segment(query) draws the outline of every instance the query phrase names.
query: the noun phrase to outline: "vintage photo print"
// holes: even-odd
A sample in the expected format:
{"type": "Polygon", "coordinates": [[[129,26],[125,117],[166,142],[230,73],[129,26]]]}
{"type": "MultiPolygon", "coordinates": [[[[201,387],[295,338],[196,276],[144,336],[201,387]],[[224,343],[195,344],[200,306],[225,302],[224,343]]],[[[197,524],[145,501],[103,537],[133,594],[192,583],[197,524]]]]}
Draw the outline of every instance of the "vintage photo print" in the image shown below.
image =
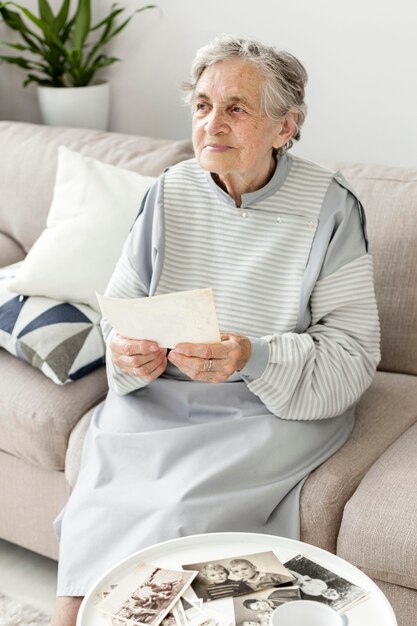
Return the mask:
{"type": "Polygon", "coordinates": [[[234,597],[267,588],[290,582],[294,580],[292,575],[283,565],[272,551],[214,560],[200,563],[182,565],[185,570],[198,571],[198,575],[193,583],[193,588],[197,595],[205,601],[211,601],[229,597],[234,597]]]}
{"type": "Polygon", "coordinates": [[[104,599],[119,585],[116,584],[108,584],[97,592],[94,598],[93,603],[95,605],[99,604],[104,599]]]}
{"type": "Polygon", "coordinates": [[[235,621],[236,626],[269,626],[272,613],[274,609],[286,602],[301,599],[300,591],[298,587],[294,586],[286,586],[273,589],[266,589],[242,596],[233,598],[235,621]]]}
{"type": "Polygon", "coordinates": [[[210,620],[210,617],[204,609],[199,604],[195,604],[182,597],[179,602],[181,605],[185,615],[186,623],[189,626],[200,626],[210,620]]]}
{"type": "Polygon", "coordinates": [[[366,597],[368,592],[332,572],[324,567],[302,555],[298,555],[285,564],[294,576],[296,580],[295,584],[300,587],[301,598],[319,601],[330,606],[337,611],[345,610],[366,597]]]}
{"type": "Polygon", "coordinates": [[[181,603],[186,617],[187,626],[211,626],[231,626],[233,624],[233,620],[229,620],[224,614],[210,610],[202,606],[203,602],[199,599],[196,603],[191,602],[183,597],[182,597],[179,603],[181,603]]]}
{"type": "Polygon", "coordinates": [[[197,573],[192,571],[175,571],[164,569],[145,563],[140,563],[133,572],[121,580],[113,591],[97,605],[98,609],[115,619],[131,626],[145,624],[151,626],[158,626],[174,606],[184,591],[190,584],[197,573]]]}

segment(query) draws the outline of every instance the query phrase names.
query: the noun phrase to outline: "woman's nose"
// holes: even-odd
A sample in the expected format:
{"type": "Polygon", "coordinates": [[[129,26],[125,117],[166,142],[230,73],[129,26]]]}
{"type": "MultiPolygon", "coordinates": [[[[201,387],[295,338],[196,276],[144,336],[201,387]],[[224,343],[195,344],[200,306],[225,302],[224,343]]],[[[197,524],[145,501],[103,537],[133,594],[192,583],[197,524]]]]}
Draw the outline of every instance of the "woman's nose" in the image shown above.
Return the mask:
{"type": "Polygon", "coordinates": [[[228,132],[229,129],[226,118],[226,112],[223,108],[219,108],[213,107],[210,112],[206,118],[206,131],[211,135],[215,135],[223,132],[228,132]]]}

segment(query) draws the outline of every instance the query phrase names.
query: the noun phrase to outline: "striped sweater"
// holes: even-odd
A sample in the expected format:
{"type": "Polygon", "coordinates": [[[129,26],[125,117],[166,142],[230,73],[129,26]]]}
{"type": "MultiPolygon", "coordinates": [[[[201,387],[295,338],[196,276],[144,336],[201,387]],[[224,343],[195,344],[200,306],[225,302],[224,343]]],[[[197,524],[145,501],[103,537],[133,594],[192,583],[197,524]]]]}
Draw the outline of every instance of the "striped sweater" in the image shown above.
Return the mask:
{"type": "MultiPolygon", "coordinates": [[[[242,196],[242,207],[236,207],[233,201],[193,159],[179,164],[166,172],[147,196],[105,293],[117,297],[143,297],[209,286],[213,288],[220,329],[247,335],[251,338],[252,354],[241,375],[251,391],[257,395],[271,412],[284,419],[321,419],[341,414],[355,403],[371,382],[379,359],[379,325],[374,293],[371,257],[367,251],[362,208],[341,176],[308,161],[287,155],[279,162],[272,180],[262,190],[242,196]]],[[[125,374],[116,368],[108,354],[107,365],[110,388],[124,395],[145,385],[146,381],[125,374]]],[[[103,330],[108,344],[114,333],[104,319],[103,330]]]]}

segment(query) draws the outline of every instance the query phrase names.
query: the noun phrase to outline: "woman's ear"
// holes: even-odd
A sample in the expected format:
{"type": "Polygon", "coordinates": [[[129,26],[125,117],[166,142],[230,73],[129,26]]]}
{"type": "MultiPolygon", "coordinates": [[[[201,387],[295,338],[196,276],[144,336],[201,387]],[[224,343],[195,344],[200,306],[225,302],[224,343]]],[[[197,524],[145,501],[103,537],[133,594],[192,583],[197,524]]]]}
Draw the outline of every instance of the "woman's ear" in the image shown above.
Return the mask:
{"type": "Polygon", "coordinates": [[[282,122],[280,122],[280,128],[277,133],[276,138],[273,144],[273,148],[278,149],[285,145],[289,142],[296,132],[298,116],[298,113],[294,111],[289,111],[282,122]]]}

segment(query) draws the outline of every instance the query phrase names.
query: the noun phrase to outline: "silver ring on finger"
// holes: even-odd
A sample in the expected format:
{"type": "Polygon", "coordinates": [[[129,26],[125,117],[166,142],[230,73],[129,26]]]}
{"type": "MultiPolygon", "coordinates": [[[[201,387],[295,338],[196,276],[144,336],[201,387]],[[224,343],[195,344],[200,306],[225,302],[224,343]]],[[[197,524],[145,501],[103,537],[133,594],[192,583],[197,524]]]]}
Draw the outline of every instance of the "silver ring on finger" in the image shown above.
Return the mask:
{"type": "Polygon", "coordinates": [[[214,359],[210,358],[208,360],[208,365],[207,370],[208,372],[212,371],[213,360],[214,359]]]}

